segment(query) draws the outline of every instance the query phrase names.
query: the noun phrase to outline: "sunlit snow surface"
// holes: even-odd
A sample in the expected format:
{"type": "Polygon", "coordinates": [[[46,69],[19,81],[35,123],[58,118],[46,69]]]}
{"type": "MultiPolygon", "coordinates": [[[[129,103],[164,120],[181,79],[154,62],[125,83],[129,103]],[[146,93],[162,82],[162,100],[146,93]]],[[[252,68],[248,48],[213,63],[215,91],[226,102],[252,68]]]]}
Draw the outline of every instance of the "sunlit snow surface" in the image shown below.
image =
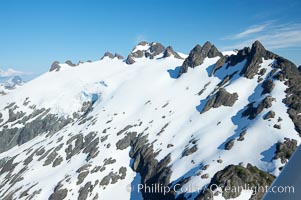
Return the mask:
{"type": "MultiPolygon", "coordinates": [[[[65,157],[66,141],[72,136],[82,132],[84,136],[92,131],[97,131],[100,137],[104,135],[101,130],[107,129],[108,139],[99,145],[100,154],[89,162],[93,167],[110,157],[115,158],[117,162],[107,167],[105,171],[87,175],[83,184],[90,181],[100,180],[111,171],[118,171],[121,166],[127,167],[126,178],[108,186],[95,189],[89,200],[98,192],[100,199],[130,199],[131,195],[127,188],[135,180],[136,174],[130,167],[129,147],[125,150],[117,150],[115,143],[125,135],[116,136],[117,132],[126,126],[136,124],[141,121],[143,125],[131,128],[141,134],[147,127],[148,141],[153,143],[155,151],[160,151],[157,157],[158,161],[171,153],[172,182],[182,177],[191,176],[191,180],[186,184],[201,188],[210,182],[210,178],[204,179],[197,175],[201,165],[211,165],[205,172],[211,177],[218,171],[231,164],[250,163],[265,171],[278,175],[281,164],[278,160],[272,161],[273,154],[268,151],[273,145],[287,137],[300,141],[298,134],[294,129],[294,125],[287,113],[287,107],[281,102],[285,97],[286,86],[282,82],[275,80],[275,89],[270,94],[278,100],[273,102],[273,106],[260,113],[257,118],[251,121],[246,118],[241,118],[241,112],[247,104],[253,101],[260,102],[265,96],[260,95],[262,88],[258,86],[256,75],[254,79],[249,79],[235,75],[225,87],[228,92],[232,93],[236,92],[239,97],[232,108],[223,106],[200,114],[200,110],[204,105],[206,99],[225,75],[241,69],[245,61],[225,70],[225,66],[216,72],[213,77],[209,77],[210,71],[220,57],[206,59],[202,65],[188,71],[179,78],[175,78],[178,67],[182,65],[183,60],[170,57],[162,59],[151,59],[142,58],[130,66],[121,60],[108,58],[90,63],[84,63],[74,68],[64,64],[59,72],[48,72],[6,95],[1,97],[0,108],[4,108],[9,102],[16,102],[20,110],[28,111],[28,107],[23,105],[24,100],[29,97],[30,103],[40,108],[51,108],[51,113],[57,113],[61,115],[69,115],[80,110],[83,102],[91,99],[95,101],[94,110],[87,115],[97,117],[96,125],[74,123],[68,125],[51,137],[46,139],[44,135],[39,136],[21,146],[0,154],[0,158],[17,156],[15,162],[21,161],[13,172],[18,172],[23,166],[23,161],[27,156],[25,150],[32,146],[36,149],[43,146],[46,151],[63,142],[64,146],[59,153],[65,157]],[[223,149],[223,145],[231,139],[237,139],[241,131],[246,128],[247,132],[243,141],[236,141],[232,149],[228,151],[223,149]],[[197,140],[198,151],[188,156],[182,157],[183,151],[192,139],[197,140]],[[263,115],[270,110],[276,111],[276,117],[270,121],[263,120],[263,115]],[[277,121],[278,117],[282,117],[281,130],[273,128],[277,121]],[[168,126],[162,134],[157,134],[168,122],[168,126]],[[207,85],[204,92],[199,96],[198,94],[203,88],[207,85]],[[57,143],[60,136],[64,136],[63,140],[57,143]],[[168,144],[173,144],[172,148],[167,148],[168,144]],[[222,163],[218,163],[217,159],[222,159],[222,163]],[[112,144],[107,148],[108,143],[112,144]]],[[[82,153],[73,157],[67,163],[66,159],[58,167],[45,166],[34,157],[33,161],[28,165],[28,170],[21,176],[25,178],[11,187],[7,183],[0,191],[0,195],[8,191],[13,191],[21,186],[28,188],[32,186],[31,191],[43,189],[34,199],[48,199],[57,183],[68,174],[72,179],[68,182],[63,182],[64,188],[72,189],[66,199],[76,199],[81,185],[76,185],[78,174],[76,170],[86,163],[86,154],[82,153]]],[[[267,74],[272,68],[267,66],[274,60],[265,60],[260,66],[267,69],[267,74]]],[[[245,190],[238,199],[249,198],[251,193],[245,190]]],[[[198,194],[191,191],[192,199],[198,194]]],[[[20,192],[15,192],[14,197],[20,196],[20,192]]],[[[1,174],[0,179],[4,178],[6,174],[1,174]]],[[[214,199],[223,199],[220,195],[214,199]]],[[[4,120],[9,117],[3,116],[4,120]]]]}

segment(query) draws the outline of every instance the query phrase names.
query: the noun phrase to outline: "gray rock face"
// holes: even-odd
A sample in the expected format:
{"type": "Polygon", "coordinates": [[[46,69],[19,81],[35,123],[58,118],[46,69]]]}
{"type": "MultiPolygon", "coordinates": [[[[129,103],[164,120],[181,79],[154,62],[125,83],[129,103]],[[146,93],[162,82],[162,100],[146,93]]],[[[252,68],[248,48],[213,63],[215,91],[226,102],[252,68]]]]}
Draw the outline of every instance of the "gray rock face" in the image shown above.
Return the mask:
{"type": "Polygon", "coordinates": [[[262,118],[265,120],[267,120],[275,117],[275,112],[274,111],[270,111],[262,118]]]}
{"type": "Polygon", "coordinates": [[[56,191],[52,194],[51,195],[49,198],[49,200],[62,200],[66,198],[68,191],[67,189],[60,189],[56,191]]]}
{"type": "Polygon", "coordinates": [[[131,55],[129,55],[126,60],[126,64],[130,64],[128,65],[135,63],[135,61],[131,55]]]}
{"type": "Polygon", "coordinates": [[[263,88],[262,94],[271,93],[275,86],[275,85],[272,80],[268,79],[269,80],[265,80],[262,85],[262,89],[263,88]]]}
{"type": "Polygon", "coordinates": [[[78,66],[72,62],[73,61],[67,60],[65,63],[70,66],[73,67],[78,66]]]}
{"type": "Polygon", "coordinates": [[[198,150],[197,145],[194,145],[194,146],[190,148],[186,148],[183,153],[182,156],[183,157],[188,156],[192,154],[198,150]]]}
{"type": "Polygon", "coordinates": [[[175,52],[171,46],[169,46],[164,50],[163,57],[164,58],[168,57],[173,56],[178,59],[184,59],[176,52],[175,52]]]}
{"type": "Polygon", "coordinates": [[[253,119],[257,117],[257,115],[263,111],[263,109],[268,108],[270,108],[272,105],[272,103],[275,99],[270,96],[265,97],[260,103],[259,103],[257,107],[253,107],[253,104],[255,103],[251,103],[247,106],[249,107],[242,113],[243,118],[244,117],[248,116],[249,119],[253,119]]]}
{"type": "Polygon", "coordinates": [[[111,58],[109,59],[113,59],[116,58],[120,60],[124,59],[122,55],[116,53],[114,54],[110,52],[104,52],[106,53],[102,56],[101,60],[102,60],[106,57],[111,58]]]}
{"type": "Polygon", "coordinates": [[[221,88],[218,92],[211,97],[207,102],[201,113],[203,113],[211,109],[212,108],[217,108],[221,106],[230,106],[230,107],[234,105],[234,104],[238,98],[238,94],[236,93],[232,93],[234,94],[229,93],[223,88],[221,88]]]}
{"type": "Polygon", "coordinates": [[[258,72],[263,58],[266,59],[272,59],[276,58],[276,55],[266,50],[263,46],[259,41],[255,41],[252,45],[252,47],[248,55],[247,56],[247,62],[242,70],[240,74],[250,79],[254,77],[258,72]]]}
{"type": "MultiPolygon", "coordinates": [[[[171,161],[170,154],[168,155],[160,161],[155,158],[158,154],[158,152],[154,152],[152,145],[147,142],[147,136],[143,136],[142,137],[140,133],[134,140],[131,145],[130,157],[133,159],[132,165],[132,169],[137,172],[141,175],[141,184],[145,184],[150,186],[153,184],[157,184],[168,185],[170,181],[170,177],[172,172],[168,165],[171,161]]],[[[174,194],[170,193],[165,194],[161,193],[149,193],[142,190],[143,199],[164,199],[168,200],[171,199],[175,199],[174,194]]]]}
{"type": "Polygon", "coordinates": [[[188,67],[193,68],[197,66],[201,65],[206,57],[211,58],[218,56],[223,57],[222,53],[219,52],[216,47],[209,42],[207,41],[203,46],[197,45],[190,51],[189,55],[185,60],[180,70],[179,75],[180,76],[184,73],[186,73],[188,69],[188,67]]]}
{"type": "Polygon", "coordinates": [[[282,143],[278,142],[276,146],[276,150],[275,154],[274,159],[278,159],[279,157],[281,159],[281,163],[284,164],[287,162],[295,151],[297,147],[297,141],[293,139],[285,138],[285,141],[282,143]]]}
{"type": "Polygon", "coordinates": [[[263,195],[264,195],[265,191],[259,190],[259,187],[269,187],[275,178],[274,176],[266,172],[262,171],[255,166],[250,165],[252,164],[247,164],[246,168],[242,166],[238,165],[230,165],[215,174],[207,188],[209,188],[202,193],[202,192],[197,196],[196,200],[200,200],[213,199],[213,193],[208,189],[216,189],[216,185],[222,189],[222,195],[225,199],[236,198],[241,194],[241,190],[225,190],[226,187],[233,188],[245,188],[246,186],[253,189],[254,193],[250,199],[253,200],[258,200],[262,199],[263,195]]]}
{"type": "Polygon", "coordinates": [[[165,48],[161,43],[157,43],[155,42],[149,43],[144,41],[142,42],[141,42],[137,45],[144,46],[148,45],[149,47],[148,49],[144,50],[138,50],[134,51],[135,47],[133,50],[128,56],[126,60],[127,65],[128,64],[132,64],[135,62],[135,58],[140,58],[144,57],[148,58],[153,59],[160,54],[164,52],[165,48]]]}
{"type": "Polygon", "coordinates": [[[54,61],[51,66],[50,71],[49,69],[50,73],[52,71],[59,71],[61,67],[62,66],[60,66],[58,61],[54,61]]]}
{"type": "Polygon", "coordinates": [[[123,60],[125,58],[123,56],[117,53],[116,54],[115,52],[114,57],[120,60],[123,60]]]}
{"type": "Polygon", "coordinates": [[[116,144],[117,149],[122,150],[123,150],[130,146],[136,137],[137,133],[138,132],[128,132],[130,133],[126,133],[126,135],[123,139],[119,140],[116,144]]]}
{"type": "Polygon", "coordinates": [[[225,144],[225,150],[231,150],[234,145],[235,140],[233,139],[229,141],[225,144]]]}
{"type": "Polygon", "coordinates": [[[101,61],[104,57],[108,57],[112,59],[114,58],[114,55],[110,52],[105,52],[105,53],[101,59],[101,61]]]}
{"type": "MultiPolygon", "coordinates": [[[[24,123],[25,123],[24,127],[20,128],[3,128],[0,132],[0,153],[6,151],[15,146],[23,144],[28,141],[32,139],[40,134],[45,133],[51,134],[56,132],[72,121],[72,119],[68,118],[67,119],[63,117],[58,118],[56,115],[52,114],[47,114],[42,119],[42,116],[37,118],[30,122],[26,123],[25,122],[31,118],[35,116],[33,115],[25,120],[24,123]]],[[[20,122],[23,123],[22,119],[20,122]]]]}

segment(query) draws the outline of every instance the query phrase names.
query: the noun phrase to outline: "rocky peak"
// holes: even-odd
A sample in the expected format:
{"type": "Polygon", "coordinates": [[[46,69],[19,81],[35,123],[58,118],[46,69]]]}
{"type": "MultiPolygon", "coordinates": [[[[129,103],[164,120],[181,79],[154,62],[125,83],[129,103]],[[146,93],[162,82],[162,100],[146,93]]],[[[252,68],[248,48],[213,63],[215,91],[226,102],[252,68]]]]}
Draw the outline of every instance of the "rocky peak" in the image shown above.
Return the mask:
{"type": "Polygon", "coordinates": [[[222,53],[218,51],[216,47],[209,42],[207,40],[203,46],[197,45],[190,51],[189,55],[185,60],[180,70],[179,76],[182,74],[187,72],[188,68],[189,67],[193,68],[202,64],[206,57],[211,58],[218,56],[223,57],[222,53]]]}
{"type": "Polygon", "coordinates": [[[68,66],[74,67],[77,65],[75,64],[70,60],[66,60],[68,61],[65,61],[65,64],[70,65],[68,66]]]}
{"type": "Polygon", "coordinates": [[[61,67],[59,64],[61,64],[57,61],[54,61],[51,66],[49,71],[51,72],[52,71],[59,71],[61,67]]]}
{"type": "Polygon", "coordinates": [[[153,42],[149,43],[145,41],[141,41],[143,42],[138,43],[138,45],[134,47],[132,51],[128,56],[126,60],[126,63],[129,64],[133,64],[137,58],[144,58],[142,57],[153,59],[160,54],[164,52],[165,48],[161,43],[153,42]]]}
{"type": "Polygon", "coordinates": [[[243,69],[240,74],[250,79],[254,77],[257,74],[260,67],[260,65],[263,61],[263,59],[273,59],[277,57],[274,53],[271,52],[266,50],[262,44],[257,40],[252,44],[252,46],[250,52],[246,54],[247,60],[247,61],[243,69]]]}
{"type": "Polygon", "coordinates": [[[102,58],[100,59],[106,58],[104,57],[108,57],[112,59],[114,58],[114,55],[110,52],[105,52],[102,58]]]}
{"type": "Polygon", "coordinates": [[[184,59],[176,52],[175,52],[171,46],[168,46],[165,50],[163,54],[163,58],[170,57],[171,56],[175,56],[173,57],[180,59],[184,59]]]}
{"type": "Polygon", "coordinates": [[[102,60],[106,57],[111,58],[109,59],[113,59],[116,58],[120,60],[124,59],[123,56],[117,53],[114,54],[110,52],[105,52],[101,59],[102,60]]]}

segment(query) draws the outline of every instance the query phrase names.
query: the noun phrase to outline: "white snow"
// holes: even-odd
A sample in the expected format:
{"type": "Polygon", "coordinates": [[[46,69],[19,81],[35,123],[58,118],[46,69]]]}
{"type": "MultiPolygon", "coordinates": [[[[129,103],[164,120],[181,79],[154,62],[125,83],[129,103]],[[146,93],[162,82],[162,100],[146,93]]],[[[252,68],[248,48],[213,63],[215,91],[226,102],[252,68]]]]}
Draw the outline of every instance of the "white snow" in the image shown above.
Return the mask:
{"type": "MultiPolygon", "coordinates": [[[[0,108],[4,108],[10,102],[15,102],[19,106],[18,110],[30,111],[23,103],[28,96],[31,105],[35,105],[39,108],[51,108],[50,112],[66,116],[79,111],[85,101],[95,101],[94,108],[89,115],[97,118],[95,125],[77,123],[68,125],[49,139],[42,135],[22,145],[0,154],[0,158],[17,156],[16,161],[22,161],[27,157],[26,153],[31,146],[35,145],[34,149],[44,146],[46,151],[58,145],[57,141],[62,135],[64,147],[60,150],[59,154],[65,157],[66,142],[71,136],[82,132],[84,136],[93,131],[98,131],[98,137],[108,135],[108,139],[99,145],[100,154],[89,162],[93,167],[102,164],[105,158],[111,157],[117,159],[115,163],[107,167],[105,171],[88,175],[83,184],[89,181],[93,184],[96,180],[100,180],[110,172],[118,172],[119,168],[123,166],[127,168],[126,178],[106,187],[93,190],[93,195],[97,194],[104,199],[130,199],[131,195],[136,195],[127,191],[127,187],[137,178],[137,174],[131,170],[129,154],[130,147],[122,151],[116,149],[116,143],[124,134],[117,136],[116,132],[128,125],[138,124],[141,120],[142,125],[131,129],[140,133],[147,128],[148,140],[153,143],[154,150],[160,152],[156,159],[161,160],[170,153],[172,160],[170,164],[172,171],[171,182],[183,176],[190,175],[192,179],[186,184],[192,184],[200,188],[209,183],[211,179],[204,179],[197,175],[201,166],[209,164],[209,168],[200,174],[207,174],[211,177],[218,171],[230,164],[249,163],[278,176],[281,164],[277,161],[270,162],[272,156],[264,154],[271,146],[287,137],[297,139],[299,144],[300,139],[286,111],[286,106],[282,103],[286,87],[283,82],[275,81],[276,86],[271,95],[277,99],[271,108],[263,110],[256,119],[251,121],[246,118],[241,118],[241,112],[250,101],[259,101],[258,96],[263,88],[258,87],[257,78],[249,79],[235,75],[232,82],[226,84],[225,89],[231,93],[236,92],[239,97],[233,107],[225,107],[213,108],[200,115],[200,109],[204,106],[206,97],[212,92],[225,75],[241,69],[245,61],[226,70],[222,67],[213,77],[209,77],[212,67],[220,57],[206,59],[202,65],[188,71],[178,79],[173,78],[171,74],[176,73],[176,67],[181,66],[183,60],[171,57],[163,59],[140,59],[132,65],[128,65],[117,59],[106,59],[90,63],[85,63],[75,67],[70,67],[64,64],[59,72],[48,72],[6,95],[1,97],[0,108]],[[240,132],[247,126],[247,133],[244,141],[236,141],[232,149],[226,152],[222,147],[230,138],[237,139],[240,132]],[[197,140],[198,151],[186,157],[181,157],[186,146],[190,148],[194,145],[188,143],[193,139],[197,140]],[[270,121],[263,120],[262,116],[270,110],[276,111],[276,117],[270,121]],[[281,124],[283,131],[273,128],[279,117],[283,118],[281,124]],[[159,137],[157,134],[168,122],[168,125],[159,137]],[[208,85],[201,95],[196,94],[208,85]],[[167,148],[167,144],[174,144],[172,148],[167,148]],[[101,133],[107,127],[107,134],[101,133]],[[218,163],[217,159],[222,159],[223,163],[218,163]]],[[[7,184],[0,191],[1,196],[6,190],[13,191],[20,186],[25,185],[29,187],[37,183],[31,190],[33,191],[42,188],[42,192],[34,198],[39,199],[47,199],[58,182],[68,175],[72,178],[69,183],[63,183],[65,188],[72,189],[68,194],[68,199],[77,198],[80,185],[76,185],[78,174],[76,170],[87,162],[83,152],[69,161],[64,160],[62,164],[54,168],[50,165],[43,166],[45,159],[39,162],[36,156],[29,166],[29,170],[22,175],[25,178],[12,187],[7,184]]],[[[239,199],[248,199],[251,191],[243,191],[239,199]]],[[[265,60],[260,67],[270,69],[268,65],[274,60],[265,60]]],[[[20,162],[13,172],[18,172],[24,165],[20,162]]],[[[135,50],[146,50],[147,46],[136,46],[135,50]]],[[[236,52],[223,52],[224,55],[230,55],[236,52]]],[[[21,191],[17,191],[14,197],[20,195],[21,191]]],[[[213,199],[224,199],[218,196],[213,199]]],[[[7,174],[1,174],[2,179],[7,174]]],[[[179,54],[183,57],[188,55],[179,54]]],[[[4,115],[4,119],[9,118],[4,115]]]]}

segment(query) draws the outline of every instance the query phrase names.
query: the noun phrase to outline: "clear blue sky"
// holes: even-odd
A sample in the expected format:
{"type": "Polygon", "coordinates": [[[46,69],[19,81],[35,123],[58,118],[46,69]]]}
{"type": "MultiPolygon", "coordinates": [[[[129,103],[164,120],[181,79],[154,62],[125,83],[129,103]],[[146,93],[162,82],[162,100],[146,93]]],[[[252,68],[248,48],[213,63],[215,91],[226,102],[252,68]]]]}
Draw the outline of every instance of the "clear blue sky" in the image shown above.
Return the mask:
{"type": "Polygon", "coordinates": [[[12,68],[23,71],[38,74],[48,70],[52,62],[56,60],[63,62],[68,59],[74,62],[81,60],[97,60],[107,51],[117,52],[126,56],[139,40],[158,41],[165,45],[172,45],[176,50],[187,53],[198,43],[202,44],[208,40],[215,44],[219,49],[224,50],[243,47],[251,44],[253,40],[260,39],[265,46],[273,51],[290,59],[298,65],[301,65],[301,0],[261,0],[245,1],[231,0],[226,1],[206,0],[152,0],[145,1],[139,0],[122,0],[116,1],[84,0],[0,0],[0,69],[12,68]]]}

